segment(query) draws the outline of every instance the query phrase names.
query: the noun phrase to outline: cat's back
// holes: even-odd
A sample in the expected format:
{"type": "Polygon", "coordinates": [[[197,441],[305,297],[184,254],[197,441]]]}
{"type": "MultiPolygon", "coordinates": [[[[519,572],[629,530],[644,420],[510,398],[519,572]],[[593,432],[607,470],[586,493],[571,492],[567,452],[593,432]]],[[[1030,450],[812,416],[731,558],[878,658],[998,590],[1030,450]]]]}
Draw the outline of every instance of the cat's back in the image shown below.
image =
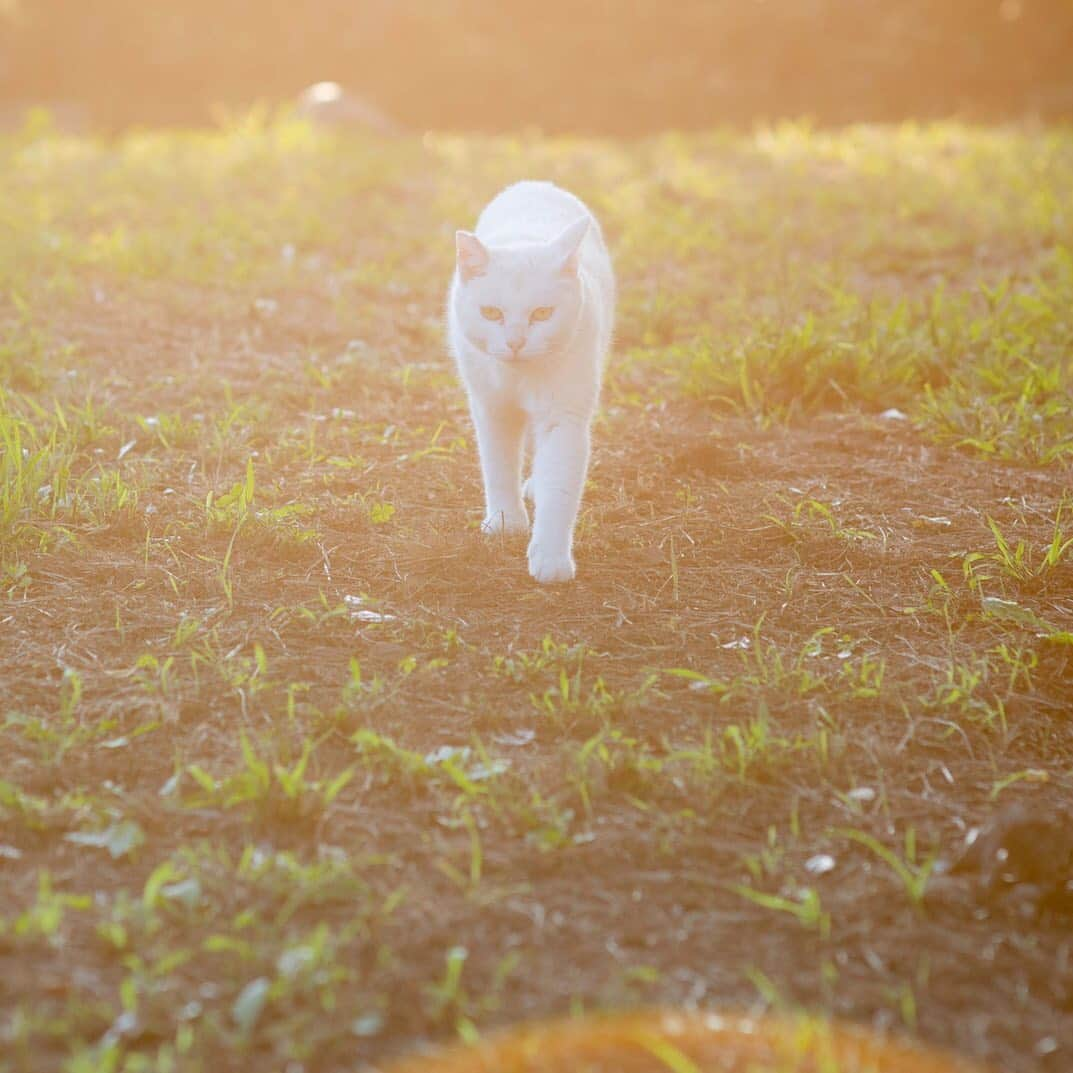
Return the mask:
{"type": "Polygon", "coordinates": [[[551,182],[528,180],[513,184],[502,191],[483,209],[477,224],[476,233],[482,240],[493,245],[550,241],[581,216],[589,216],[594,222],[593,232],[602,248],[603,241],[598,222],[591,211],[580,198],[551,182]]]}

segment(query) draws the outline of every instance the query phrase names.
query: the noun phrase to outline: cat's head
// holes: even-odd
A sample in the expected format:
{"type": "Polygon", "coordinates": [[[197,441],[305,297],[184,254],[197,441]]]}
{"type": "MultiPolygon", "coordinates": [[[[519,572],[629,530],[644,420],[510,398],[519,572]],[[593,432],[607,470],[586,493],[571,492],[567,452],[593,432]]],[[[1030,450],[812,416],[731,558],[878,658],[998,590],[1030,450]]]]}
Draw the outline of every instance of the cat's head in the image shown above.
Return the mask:
{"type": "Polygon", "coordinates": [[[589,217],[581,217],[548,243],[502,246],[485,245],[474,233],[458,231],[456,237],[458,285],[455,291],[455,311],[458,325],[471,345],[491,358],[511,362],[540,358],[570,339],[576,326],[582,298],[578,269],[578,252],[589,226],[589,217]]]}

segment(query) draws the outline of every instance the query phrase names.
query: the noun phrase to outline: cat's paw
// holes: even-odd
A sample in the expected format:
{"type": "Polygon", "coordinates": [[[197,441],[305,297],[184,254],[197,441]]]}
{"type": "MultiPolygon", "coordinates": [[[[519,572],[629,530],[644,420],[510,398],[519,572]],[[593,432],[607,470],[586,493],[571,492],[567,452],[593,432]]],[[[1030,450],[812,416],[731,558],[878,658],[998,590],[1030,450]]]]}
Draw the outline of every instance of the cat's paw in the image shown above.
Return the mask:
{"type": "Polygon", "coordinates": [[[482,533],[490,536],[520,534],[527,533],[529,525],[528,514],[523,504],[511,509],[502,509],[488,512],[482,522],[481,529],[482,533]]]}
{"type": "Polygon", "coordinates": [[[551,584],[571,581],[575,576],[576,570],[574,560],[569,552],[555,552],[547,551],[535,543],[531,543],[528,550],[528,561],[530,576],[540,584],[551,584]]]}

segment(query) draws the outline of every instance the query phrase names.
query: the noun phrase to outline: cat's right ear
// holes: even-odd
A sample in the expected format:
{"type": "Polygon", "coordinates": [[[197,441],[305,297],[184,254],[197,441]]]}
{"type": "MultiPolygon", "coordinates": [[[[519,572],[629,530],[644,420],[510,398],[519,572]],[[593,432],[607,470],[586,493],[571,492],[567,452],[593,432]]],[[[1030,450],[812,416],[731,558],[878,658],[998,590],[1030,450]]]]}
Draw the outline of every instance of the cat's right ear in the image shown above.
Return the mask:
{"type": "Polygon", "coordinates": [[[485,273],[490,259],[489,252],[476,235],[470,232],[459,230],[456,234],[456,255],[459,274],[463,281],[468,281],[485,273]]]}

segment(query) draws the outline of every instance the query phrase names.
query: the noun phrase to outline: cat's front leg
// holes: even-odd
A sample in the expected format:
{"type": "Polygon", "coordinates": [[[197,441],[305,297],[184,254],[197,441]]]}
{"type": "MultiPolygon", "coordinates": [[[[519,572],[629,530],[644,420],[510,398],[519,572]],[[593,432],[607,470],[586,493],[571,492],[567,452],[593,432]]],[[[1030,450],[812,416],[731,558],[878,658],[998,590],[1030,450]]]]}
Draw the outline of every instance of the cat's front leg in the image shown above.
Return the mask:
{"type": "Polygon", "coordinates": [[[569,582],[575,575],[575,565],[572,554],[573,533],[583,491],[589,456],[589,423],[587,419],[566,416],[535,429],[535,453],[529,487],[535,506],[533,533],[528,549],[528,563],[531,576],[540,583],[569,582]]]}
{"type": "Polygon", "coordinates": [[[525,424],[524,415],[519,411],[483,405],[475,401],[472,408],[484,485],[486,509],[481,531],[491,535],[503,533],[523,533],[528,531],[529,519],[521,494],[521,475],[522,447],[525,424]]]}

